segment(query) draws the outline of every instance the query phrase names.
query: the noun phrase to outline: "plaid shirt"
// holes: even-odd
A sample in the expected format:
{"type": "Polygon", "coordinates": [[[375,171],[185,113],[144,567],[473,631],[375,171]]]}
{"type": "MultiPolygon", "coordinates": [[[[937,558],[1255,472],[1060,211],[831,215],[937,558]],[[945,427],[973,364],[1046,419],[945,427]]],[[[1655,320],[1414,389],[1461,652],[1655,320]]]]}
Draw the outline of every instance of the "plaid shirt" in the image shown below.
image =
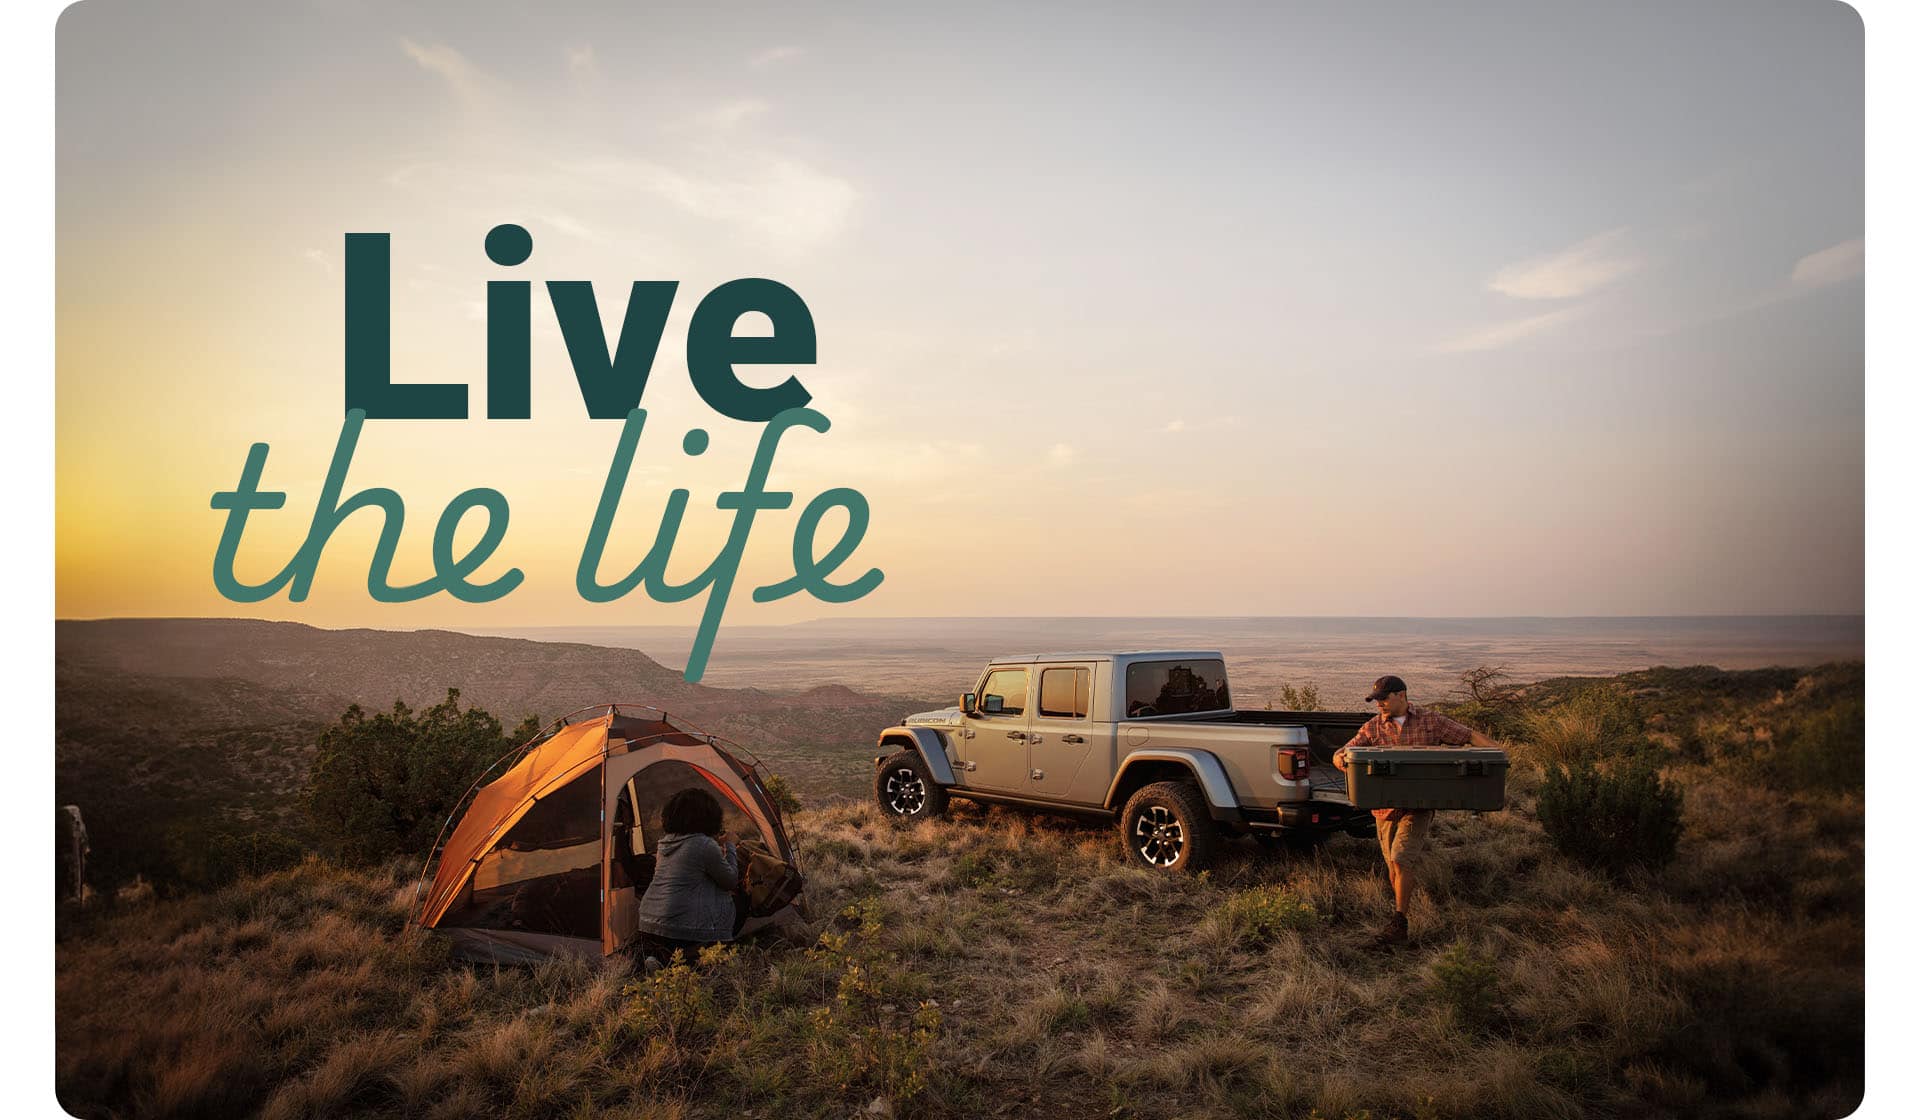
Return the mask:
{"type": "MultiPolygon", "coordinates": [[[[1430,710],[1408,705],[1404,724],[1398,724],[1390,717],[1378,714],[1363,725],[1346,746],[1351,747],[1378,747],[1463,746],[1471,743],[1473,730],[1460,722],[1430,710]]],[[[1372,811],[1377,820],[1397,819],[1406,816],[1409,810],[1377,809],[1372,811]]]]}

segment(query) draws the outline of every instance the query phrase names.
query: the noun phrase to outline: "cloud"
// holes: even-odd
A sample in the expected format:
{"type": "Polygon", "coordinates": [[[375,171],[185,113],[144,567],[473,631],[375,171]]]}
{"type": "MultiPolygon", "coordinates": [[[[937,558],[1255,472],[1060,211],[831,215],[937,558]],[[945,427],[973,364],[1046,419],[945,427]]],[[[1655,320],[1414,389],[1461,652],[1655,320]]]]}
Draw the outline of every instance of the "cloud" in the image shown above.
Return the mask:
{"type": "Polygon", "coordinates": [[[742,98],[726,102],[694,115],[690,123],[694,127],[704,131],[721,131],[730,130],[766,113],[770,107],[766,101],[749,98],[742,98]]]}
{"type": "Polygon", "coordinates": [[[1168,421],[1163,430],[1172,433],[1184,431],[1187,425],[1184,420],[1176,418],[1168,421]]]}
{"type": "Polygon", "coordinates": [[[762,68],[803,56],[805,52],[804,48],[792,45],[780,45],[760,51],[749,59],[748,65],[754,68],[762,68]]]}
{"type": "MultiPolygon", "coordinates": [[[[558,128],[550,115],[531,116],[508,83],[478,67],[451,46],[401,39],[407,58],[448,85],[472,118],[472,129],[459,139],[470,148],[485,148],[481,156],[457,150],[449,158],[417,160],[394,171],[388,183],[411,193],[437,195],[443,205],[461,199],[516,197],[544,202],[546,224],[568,236],[601,243],[631,241],[635,231],[621,216],[634,210],[635,194],[721,226],[756,249],[802,253],[836,239],[850,222],[862,194],[851,182],[799,156],[780,156],[778,140],[763,135],[770,103],[747,96],[718,101],[669,121],[652,121],[653,134],[638,137],[629,145],[602,144],[599,133],[630,117],[630,108],[585,88],[598,83],[578,82],[568,112],[571,128],[558,128]],[[516,153],[511,162],[497,159],[503,149],[516,153]],[[579,141],[583,134],[594,134],[592,144],[579,141]]],[[[598,66],[587,48],[567,51],[569,67],[598,66]]]]}
{"type": "Polygon", "coordinates": [[[1584,313],[1584,307],[1568,307],[1539,315],[1478,328],[1436,345],[1433,350],[1444,353],[1477,352],[1499,349],[1547,331],[1584,313]]]}
{"type": "Polygon", "coordinates": [[[1075,451],[1072,446],[1064,443],[1056,443],[1050,449],[1048,455],[1050,462],[1056,465],[1068,465],[1075,459],[1075,451]]]}
{"type": "MultiPolygon", "coordinates": [[[[649,161],[637,160],[590,161],[557,168],[561,178],[584,182],[617,183],[625,190],[638,190],[670,204],[691,215],[736,227],[749,236],[776,249],[801,252],[831,240],[844,229],[860,193],[846,180],[793,159],[775,158],[763,166],[741,167],[737,173],[692,173],[649,161]]],[[[701,166],[698,160],[690,160],[683,166],[701,166]]]]}
{"type": "Polygon", "coordinates": [[[317,266],[330,278],[336,276],[336,271],[330,256],[324,251],[317,248],[305,250],[302,255],[305,260],[317,266]]]}
{"type": "Polygon", "coordinates": [[[1791,272],[1791,283],[1795,289],[1808,290],[1837,283],[1860,275],[1863,269],[1864,248],[1862,239],[1855,238],[1806,255],[1796,262],[1791,272]]]}
{"type": "Polygon", "coordinates": [[[567,65],[570,72],[581,77],[598,77],[597,59],[593,46],[589,44],[576,48],[568,48],[565,53],[567,65]]]}
{"type": "Polygon", "coordinates": [[[494,91],[496,83],[455,49],[443,44],[423,45],[403,37],[401,44],[404,51],[421,68],[442,78],[457,95],[467,101],[480,101],[489,98],[494,91]]]}
{"type": "Polygon", "coordinates": [[[1490,290],[1514,298],[1536,300],[1559,300],[1583,296],[1615,282],[1639,269],[1644,262],[1625,244],[1626,228],[1620,228],[1596,235],[1558,252],[1508,265],[1494,274],[1487,283],[1490,290]]]}
{"type": "Polygon", "coordinates": [[[605,243],[609,240],[578,220],[566,214],[557,212],[540,215],[539,224],[565,235],[595,243],[605,243]]]}

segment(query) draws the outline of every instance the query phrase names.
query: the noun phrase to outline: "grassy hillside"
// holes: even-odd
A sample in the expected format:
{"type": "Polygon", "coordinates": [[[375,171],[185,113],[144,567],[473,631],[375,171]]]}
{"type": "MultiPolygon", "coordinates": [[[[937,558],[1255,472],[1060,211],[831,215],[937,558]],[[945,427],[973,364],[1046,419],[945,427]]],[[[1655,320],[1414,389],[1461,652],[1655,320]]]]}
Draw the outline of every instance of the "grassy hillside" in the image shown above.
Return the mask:
{"type": "MultiPolygon", "coordinates": [[[[1456,1117],[1838,1117],[1861,1094],[1863,970],[1861,788],[1778,782],[1800,755],[1859,749],[1843,728],[1858,699],[1856,668],[1838,665],[1761,685],[1744,676],[1701,693],[1679,677],[1648,703],[1649,742],[1685,793],[1685,833],[1670,867],[1610,878],[1560,856],[1533,815],[1539,774],[1522,760],[1503,813],[1440,815],[1431,892],[1414,904],[1412,945],[1380,955],[1361,944],[1391,909],[1375,846],[1338,837],[1312,857],[1267,852],[1244,840],[1202,879],[1168,878],[1124,866],[1109,828],[960,807],[950,820],[897,829],[863,805],[816,808],[793,821],[817,917],[807,945],[748,944],[692,969],[644,975],[559,962],[531,970],[450,963],[439,942],[403,928],[412,867],[354,873],[317,862],[197,897],[68,913],[58,946],[58,1093],[80,1116],[589,1115],[684,1117],[922,1115],[1456,1117]]],[[[1538,693],[1529,713],[1551,713],[1578,691],[1538,693]]]]}

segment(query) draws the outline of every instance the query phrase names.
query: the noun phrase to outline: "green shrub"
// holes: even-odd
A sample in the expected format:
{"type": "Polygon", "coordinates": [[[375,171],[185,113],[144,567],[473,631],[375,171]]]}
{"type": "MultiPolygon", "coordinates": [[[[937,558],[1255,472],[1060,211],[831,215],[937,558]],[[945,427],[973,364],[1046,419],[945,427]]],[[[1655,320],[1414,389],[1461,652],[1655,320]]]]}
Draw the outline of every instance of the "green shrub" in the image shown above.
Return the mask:
{"type": "Polygon", "coordinates": [[[1520,707],[1470,700],[1462,702],[1436,704],[1435,709],[1453,719],[1484,732],[1495,739],[1509,742],[1526,739],[1530,728],[1528,717],[1520,707]]]}
{"type": "Polygon", "coordinates": [[[1280,688],[1280,709],[1288,711],[1321,711],[1322,707],[1317,685],[1311,681],[1297,687],[1291,684],[1283,684],[1280,688]]]}
{"type": "Polygon", "coordinates": [[[1821,710],[1790,716],[1775,726],[1771,744],[1754,750],[1736,765],[1742,776],[1760,785],[1784,789],[1815,788],[1832,791],[1858,790],[1864,785],[1864,704],[1857,698],[1821,710]]]}
{"type": "Polygon", "coordinates": [[[1542,767],[1648,755],[1652,748],[1643,711],[1632,695],[1613,683],[1598,682],[1581,687],[1554,705],[1529,714],[1524,721],[1524,736],[1528,744],[1527,751],[1542,767]]]}
{"type": "Polygon", "coordinates": [[[988,884],[993,880],[996,869],[991,855],[978,852],[967,852],[959,856],[952,865],[950,876],[954,884],[963,888],[975,888],[988,884]]]}
{"type": "Polygon", "coordinates": [[[1213,910],[1241,942],[1253,945],[1269,944],[1283,930],[1309,930],[1319,927],[1326,920],[1313,906],[1277,884],[1252,888],[1239,892],[1213,910]]]}
{"type": "Polygon", "coordinates": [[[711,1035],[718,1025],[711,983],[700,969],[710,970],[730,963],[738,953],[733,945],[711,945],[699,952],[699,969],[688,961],[684,950],[676,950],[662,968],[627,986],[624,993],[628,1000],[623,1026],[633,1039],[660,1040],[679,1047],[711,1035]]]}
{"type": "Polygon", "coordinates": [[[223,886],[237,879],[266,874],[298,864],[306,854],[306,847],[293,837],[271,830],[244,830],[202,819],[191,819],[170,825],[164,833],[163,846],[175,880],[193,888],[208,889],[223,886]]]}
{"type": "Polygon", "coordinates": [[[781,775],[767,775],[762,784],[775,809],[783,818],[802,811],[804,805],[786,780],[781,775]]]}
{"type": "Polygon", "coordinates": [[[531,718],[508,736],[497,718],[479,708],[460,709],[458,689],[449,689],[444,701],[417,713],[398,700],[391,711],[370,716],[357,705],[350,707],[337,724],[322,733],[309,774],[304,805],[324,844],[348,863],[366,863],[398,854],[419,855],[431,844],[472,782],[511,748],[539,730],[531,718]]]}
{"type": "Polygon", "coordinates": [[[1447,1006],[1457,1026],[1464,1030],[1475,1031],[1483,1029],[1492,1023],[1498,1010],[1499,973],[1494,960],[1463,942],[1455,942],[1436,959],[1433,968],[1434,987],[1439,999],[1447,1006]]]}
{"type": "Polygon", "coordinates": [[[943,1018],[935,1001],[921,998],[917,989],[891,959],[876,959],[876,942],[885,927],[885,913],[878,899],[864,898],[844,908],[838,916],[843,932],[826,931],[804,955],[806,967],[832,979],[832,997],[805,1016],[801,1057],[813,1083],[827,1085],[841,1097],[879,1095],[891,1102],[906,1102],[928,1089],[927,1073],[936,1065],[943,1018]]]}
{"type": "Polygon", "coordinates": [[[1461,699],[1436,705],[1436,709],[1452,718],[1484,732],[1497,739],[1512,740],[1523,738],[1527,729],[1527,716],[1523,707],[1519,689],[1504,666],[1482,665],[1463,673],[1456,693],[1461,699]]]}
{"type": "Polygon", "coordinates": [[[1656,766],[1644,757],[1619,762],[1605,772],[1589,761],[1548,767],[1539,793],[1537,813],[1545,832],[1560,852],[1590,866],[1616,872],[1636,863],[1658,868],[1672,859],[1682,826],[1682,795],[1678,786],[1663,781],[1656,766]]]}

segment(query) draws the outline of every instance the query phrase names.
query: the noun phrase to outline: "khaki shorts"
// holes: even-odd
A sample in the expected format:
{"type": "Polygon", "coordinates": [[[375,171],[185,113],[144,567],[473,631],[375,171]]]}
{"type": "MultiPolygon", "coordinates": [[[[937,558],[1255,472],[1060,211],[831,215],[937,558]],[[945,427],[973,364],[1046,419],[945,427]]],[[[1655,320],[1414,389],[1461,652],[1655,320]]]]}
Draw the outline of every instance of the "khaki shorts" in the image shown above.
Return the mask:
{"type": "Polygon", "coordinates": [[[1376,829],[1384,860],[1404,867],[1417,865],[1422,861],[1433,816],[1433,810],[1416,810],[1394,819],[1376,819],[1376,829]]]}

